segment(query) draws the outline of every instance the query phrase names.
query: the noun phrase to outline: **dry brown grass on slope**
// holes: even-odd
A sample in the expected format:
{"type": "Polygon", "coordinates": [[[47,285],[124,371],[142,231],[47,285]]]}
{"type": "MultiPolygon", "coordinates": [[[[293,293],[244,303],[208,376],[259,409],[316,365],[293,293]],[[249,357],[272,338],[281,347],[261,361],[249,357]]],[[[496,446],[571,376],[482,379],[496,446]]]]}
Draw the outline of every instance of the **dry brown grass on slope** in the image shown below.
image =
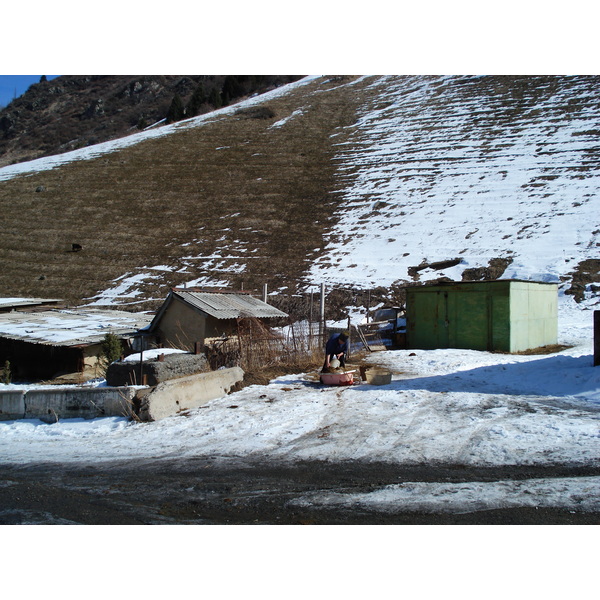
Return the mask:
{"type": "Polygon", "coordinates": [[[112,281],[128,273],[135,274],[144,266],[168,265],[187,272],[166,275],[160,272],[142,288],[144,297],[164,299],[168,287],[208,274],[217,280],[228,279],[231,286],[258,290],[265,282],[272,289],[288,285],[293,288],[328,231],[333,215],[336,185],[331,134],[340,133],[335,142],[343,141],[343,128],[353,124],[362,87],[320,82],[267,102],[275,117],[265,119],[239,114],[213,120],[199,127],[143,143],[93,160],[69,164],[57,169],[0,183],[0,265],[0,289],[5,296],[60,297],[77,304],[110,287],[112,281]],[[245,272],[233,277],[222,274],[214,263],[208,272],[206,260],[189,258],[223,253],[223,269],[236,260],[245,266],[245,272]],[[290,115],[298,109],[303,109],[282,127],[270,128],[274,122],[290,115]],[[82,252],[69,252],[72,242],[83,245],[82,252]],[[44,185],[45,192],[34,191],[44,185]]]}

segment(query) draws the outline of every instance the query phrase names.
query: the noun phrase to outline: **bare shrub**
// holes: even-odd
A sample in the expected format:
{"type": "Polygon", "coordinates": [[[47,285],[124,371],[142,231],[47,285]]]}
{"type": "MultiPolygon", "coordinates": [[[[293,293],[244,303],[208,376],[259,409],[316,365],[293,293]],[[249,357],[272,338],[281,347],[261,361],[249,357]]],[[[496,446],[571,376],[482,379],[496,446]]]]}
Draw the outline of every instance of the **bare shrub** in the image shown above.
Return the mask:
{"type": "Polygon", "coordinates": [[[212,369],[224,367],[240,366],[246,373],[257,373],[277,369],[282,372],[300,372],[314,367],[321,360],[322,350],[321,338],[316,331],[311,332],[307,324],[292,323],[280,332],[274,331],[258,319],[249,317],[238,319],[237,335],[219,340],[213,340],[205,349],[208,360],[212,369]]]}

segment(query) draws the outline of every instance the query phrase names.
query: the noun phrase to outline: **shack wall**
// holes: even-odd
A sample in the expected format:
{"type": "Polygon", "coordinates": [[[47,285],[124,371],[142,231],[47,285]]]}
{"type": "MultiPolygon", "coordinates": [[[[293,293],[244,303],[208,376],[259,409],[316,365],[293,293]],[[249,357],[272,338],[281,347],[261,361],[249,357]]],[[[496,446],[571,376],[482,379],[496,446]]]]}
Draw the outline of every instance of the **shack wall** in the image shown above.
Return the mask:
{"type": "Polygon", "coordinates": [[[558,338],[558,289],[556,285],[522,282],[513,282],[511,287],[510,310],[511,333],[510,340],[510,352],[517,352],[549,345],[557,344],[558,338]]]}
{"type": "Polygon", "coordinates": [[[445,348],[449,345],[448,333],[445,323],[446,318],[444,301],[440,291],[432,291],[428,293],[418,293],[414,290],[407,290],[407,347],[424,349],[445,348]]]}
{"type": "Polygon", "coordinates": [[[455,285],[431,286],[407,290],[407,347],[412,348],[430,349],[441,348],[463,348],[468,349],[509,351],[510,343],[510,325],[509,282],[498,281],[491,287],[488,282],[475,282],[470,285],[459,284],[455,285]]]}
{"type": "Polygon", "coordinates": [[[209,338],[237,335],[237,323],[235,319],[217,319],[208,315],[206,322],[206,337],[209,338]]]}
{"type": "Polygon", "coordinates": [[[494,351],[508,351],[510,342],[509,285],[502,283],[495,286],[476,285],[450,290],[448,295],[449,313],[448,329],[449,333],[449,340],[448,347],[494,351]]]}
{"type": "Polygon", "coordinates": [[[92,379],[103,375],[100,360],[100,356],[102,353],[102,344],[98,343],[82,348],[82,360],[81,364],[82,370],[82,380],[92,379]]]}
{"type": "Polygon", "coordinates": [[[206,336],[206,318],[198,312],[179,300],[175,299],[168,306],[158,324],[158,332],[160,340],[160,344],[165,347],[170,347],[177,348],[192,352],[197,341],[203,341],[206,336]]]}
{"type": "Polygon", "coordinates": [[[206,338],[220,337],[224,335],[229,336],[236,334],[237,326],[235,319],[218,319],[201,313],[175,297],[172,302],[168,305],[161,318],[157,328],[161,345],[185,350],[193,353],[196,342],[203,343],[206,338]]]}

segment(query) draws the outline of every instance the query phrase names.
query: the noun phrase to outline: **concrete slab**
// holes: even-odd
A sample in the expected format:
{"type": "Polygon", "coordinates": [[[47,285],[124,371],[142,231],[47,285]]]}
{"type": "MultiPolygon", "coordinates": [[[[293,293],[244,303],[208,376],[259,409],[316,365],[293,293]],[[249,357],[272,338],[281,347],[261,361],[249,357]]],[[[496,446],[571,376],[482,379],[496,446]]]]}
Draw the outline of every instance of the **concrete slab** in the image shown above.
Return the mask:
{"type": "Polygon", "coordinates": [[[242,381],[245,372],[239,367],[233,367],[171,380],[161,383],[143,398],[139,417],[143,420],[153,421],[177,414],[183,411],[199,407],[214,399],[227,395],[235,384],[242,381]]]}
{"type": "Polygon", "coordinates": [[[163,382],[152,388],[126,387],[70,388],[58,387],[50,389],[32,389],[25,391],[0,391],[0,420],[37,419],[52,423],[61,419],[78,418],[90,419],[105,416],[127,416],[146,421],[158,420],[205,404],[210,400],[227,395],[237,383],[242,381],[244,373],[241,368],[235,367],[178,378],[163,382]]]}

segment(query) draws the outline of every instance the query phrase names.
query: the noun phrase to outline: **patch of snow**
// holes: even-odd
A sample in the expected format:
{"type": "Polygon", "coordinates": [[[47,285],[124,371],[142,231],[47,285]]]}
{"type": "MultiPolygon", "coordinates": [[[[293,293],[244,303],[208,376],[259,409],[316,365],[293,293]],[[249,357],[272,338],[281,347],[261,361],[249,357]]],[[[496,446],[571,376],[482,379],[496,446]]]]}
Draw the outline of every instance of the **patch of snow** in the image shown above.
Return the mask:
{"type": "MultiPolygon", "coordinates": [[[[169,348],[152,348],[154,349],[145,350],[143,353],[143,360],[152,360],[158,358],[162,354],[166,355],[173,354],[188,354],[188,352],[179,349],[169,348]]],[[[142,357],[142,353],[138,353],[129,355],[123,359],[123,362],[139,362],[142,357]]]]}
{"type": "Polygon", "coordinates": [[[301,115],[305,112],[304,109],[295,109],[291,114],[284,118],[274,123],[269,128],[274,129],[282,127],[288,122],[294,118],[301,115]]]}
{"type": "Polygon", "coordinates": [[[79,308],[77,309],[50,309],[46,311],[35,313],[22,313],[16,312],[0,315],[0,334],[9,337],[23,338],[51,344],[59,344],[79,341],[91,341],[102,339],[106,333],[132,332],[149,321],[148,315],[141,313],[131,313],[122,311],[79,308]]]}
{"type": "Polygon", "coordinates": [[[522,507],[545,508],[560,506],[565,509],[573,509],[579,511],[600,511],[600,477],[576,477],[572,478],[513,480],[487,482],[440,483],[410,482],[388,486],[375,491],[361,494],[332,492],[328,493],[316,493],[290,503],[294,506],[311,506],[318,505],[331,507],[360,506],[386,512],[433,512],[462,513],[474,511],[522,507]]]}
{"type": "MultiPolygon", "coordinates": [[[[134,299],[140,296],[141,292],[135,287],[147,279],[156,279],[160,276],[144,273],[133,274],[128,273],[114,280],[117,285],[100,293],[96,296],[89,299],[91,301],[85,306],[106,306],[123,304],[125,299],[134,299]]],[[[142,300],[148,300],[147,297],[142,300]]]]}

